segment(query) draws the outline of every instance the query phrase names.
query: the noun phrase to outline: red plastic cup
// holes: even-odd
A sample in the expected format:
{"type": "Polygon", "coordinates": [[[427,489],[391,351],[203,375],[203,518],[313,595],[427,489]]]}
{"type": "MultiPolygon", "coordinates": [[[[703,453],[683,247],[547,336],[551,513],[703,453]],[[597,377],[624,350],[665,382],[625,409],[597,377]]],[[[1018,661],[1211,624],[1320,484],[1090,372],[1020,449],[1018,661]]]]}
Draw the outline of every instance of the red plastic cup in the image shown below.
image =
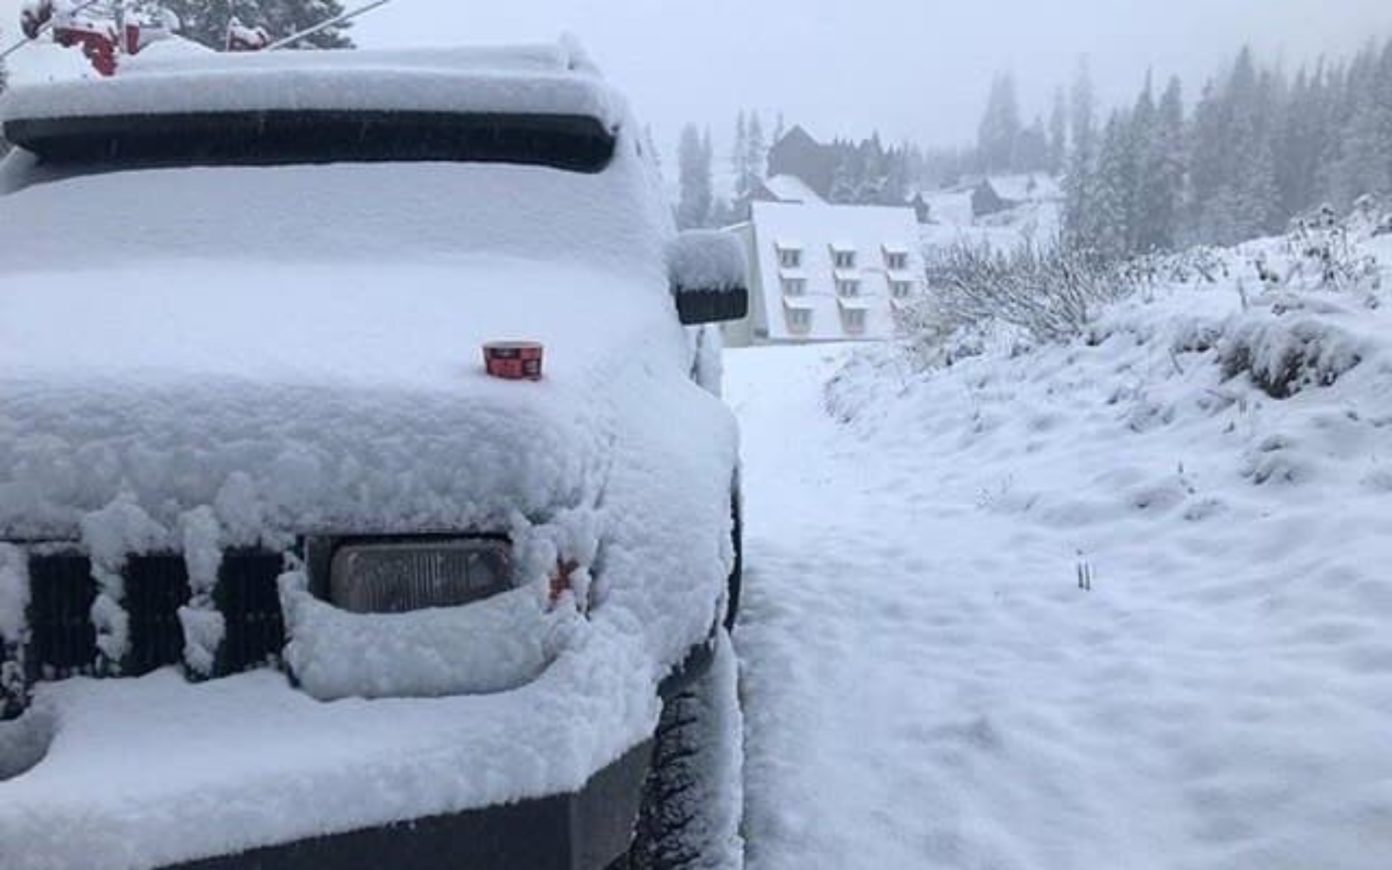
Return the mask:
{"type": "Polygon", "coordinates": [[[529,341],[503,341],[486,343],[483,348],[486,371],[490,376],[510,380],[526,380],[537,381],[542,378],[544,348],[541,343],[529,341]]]}

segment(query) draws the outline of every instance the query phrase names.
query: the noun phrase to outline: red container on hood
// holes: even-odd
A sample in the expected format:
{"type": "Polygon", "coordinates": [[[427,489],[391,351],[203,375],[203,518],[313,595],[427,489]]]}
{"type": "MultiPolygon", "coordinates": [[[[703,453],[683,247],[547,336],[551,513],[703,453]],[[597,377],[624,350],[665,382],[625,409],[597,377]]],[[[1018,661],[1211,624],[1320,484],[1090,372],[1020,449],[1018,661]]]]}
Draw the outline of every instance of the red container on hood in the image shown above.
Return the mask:
{"type": "Polygon", "coordinates": [[[486,370],[490,376],[510,380],[526,380],[537,381],[542,378],[542,370],[544,349],[541,343],[528,341],[501,341],[484,344],[483,350],[486,370]]]}

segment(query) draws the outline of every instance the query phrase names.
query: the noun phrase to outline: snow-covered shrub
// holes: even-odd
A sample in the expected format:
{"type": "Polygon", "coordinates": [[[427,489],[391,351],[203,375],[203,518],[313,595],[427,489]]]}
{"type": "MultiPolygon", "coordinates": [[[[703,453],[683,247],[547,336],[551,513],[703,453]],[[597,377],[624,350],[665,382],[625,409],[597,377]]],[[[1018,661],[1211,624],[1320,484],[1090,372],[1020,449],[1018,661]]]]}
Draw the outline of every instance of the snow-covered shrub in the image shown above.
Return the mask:
{"type": "Polygon", "coordinates": [[[1107,261],[1087,252],[1056,245],[1041,246],[1028,242],[1007,253],[986,245],[961,242],[929,252],[927,273],[930,291],[923,300],[898,312],[899,326],[921,356],[931,363],[950,364],[955,358],[980,354],[986,346],[1007,344],[1012,350],[1028,343],[1064,341],[1081,334],[1098,308],[1131,293],[1140,284],[1138,275],[1121,264],[1107,261]]]}
{"type": "Polygon", "coordinates": [[[1122,264],[1123,271],[1137,282],[1151,285],[1159,283],[1195,283],[1201,281],[1207,284],[1216,284],[1219,279],[1229,277],[1228,261],[1218,250],[1205,246],[1198,246],[1181,251],[1168,253],[1155,253],[1138,256],[1122,264]]]}
{"type": "Polygon", "coordinates": [[[1286,399],[1307,388],[1331,386],[1344,374],[1360,364],[1364,355],[1360,342],[1339,327],[1323,319],[1282,317],[1263,312],[1234,318],[1215,331],[1212,327],[1196,326],[1192,332],[1177,342],[1177,350],[1200,350],[1215,346],[1225,381],[1245,375],[1266,394],[1276,399],[1286,399]]]}
{"type": "Polygon", "coordinates": [[[1352,239],[1356,235],[1373,235],[1372,202],[1365,197],[1347,219],[1339,219],[1332,206],[1325,205],[1315,212],[1296,220],[1286,240],[1286,248],[1292,264],[1283,282],[1289,287],[1343,291],[1371,291],[1379,289],[1382,277],[1376,259],[1362,252],[1352,239]]]}

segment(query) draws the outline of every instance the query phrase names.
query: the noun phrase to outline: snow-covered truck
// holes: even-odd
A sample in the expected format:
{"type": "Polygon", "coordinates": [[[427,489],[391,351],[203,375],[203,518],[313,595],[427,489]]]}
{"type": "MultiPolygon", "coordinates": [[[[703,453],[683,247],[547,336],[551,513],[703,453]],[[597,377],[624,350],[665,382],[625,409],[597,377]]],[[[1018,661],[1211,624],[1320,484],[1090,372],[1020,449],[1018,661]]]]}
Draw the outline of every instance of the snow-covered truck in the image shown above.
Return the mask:
{"type": "Polygon", "coordinates": [[[738,718],[727,636],[738,597],[737,426],[719,397],[716,322],[741,316],[747,306],[740,246],[718,235],[677,235],[662,197],[654,155],[626,106],[575,48],[140,56],[110,79],[16,86],[0,108],[11,152],[0,167],[0,636],[0,867],[425,867],[596,868],[738,854],[738,718]],[[541,380],[491,377],[481,348],[498,340],[540,344],[541,380]]]}

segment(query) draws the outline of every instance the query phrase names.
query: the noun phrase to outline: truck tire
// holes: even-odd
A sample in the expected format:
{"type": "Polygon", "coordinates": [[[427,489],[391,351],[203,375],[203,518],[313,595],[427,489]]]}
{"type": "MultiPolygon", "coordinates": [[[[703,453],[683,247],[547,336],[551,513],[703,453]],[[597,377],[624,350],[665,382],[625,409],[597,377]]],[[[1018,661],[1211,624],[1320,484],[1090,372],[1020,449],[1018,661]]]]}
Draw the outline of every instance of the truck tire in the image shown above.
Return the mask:
{"type": "Polygon", "coordinates": [[[742,724],[737,687],[737,664],[727,629],[718,631],[713,658],[708,671],[665,705],[655,736],[653,757],[629,854],[611,866],[611,870],[738,870],[743,867],[743,843],[739,830],[743,809],[742,724]]]}
{"type": "Polygon", "coordinates": [[[742,495],[736,488],[732,493],[732,513],[733,523],[732,532],[734,552],[734,565],[728,581],[728,595],[725,628],[732,632],[737,621],[742,587],[743,561],[743,538],[742,495]]]}

